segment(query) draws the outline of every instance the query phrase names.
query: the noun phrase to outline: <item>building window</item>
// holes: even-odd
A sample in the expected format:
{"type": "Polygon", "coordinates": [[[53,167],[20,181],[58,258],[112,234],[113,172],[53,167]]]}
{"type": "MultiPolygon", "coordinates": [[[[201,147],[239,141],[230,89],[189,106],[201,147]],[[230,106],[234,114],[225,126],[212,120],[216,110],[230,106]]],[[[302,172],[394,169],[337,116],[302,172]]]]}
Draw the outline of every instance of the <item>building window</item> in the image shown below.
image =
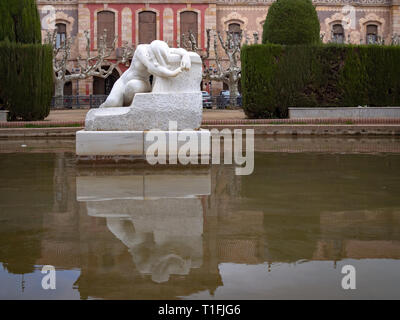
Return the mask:
{"type": "Polygon", "coordinates": [[[337,43],[344,43],[344,30],[342,25],[340,24],[334,24],[332,28],[332,42],[337,43]]]}
{"type": "Polygon", "coordinates": [[[375,25],[367,25],[367,33],[366,37],[367,41],[367,44],[373,44],[377,43],[378,37],[378,27],[375,25]]]}
{"type": "Polygon", "coordinates": [[[102,11],[97,14],[97,41],[98,45],[100,42],[100,38],[103,37],[104,30],[108,31],[107,32],[107,39],[106,43],[108,48],[112,47],[115,37],[115,15],[113,12],[107,11],[102,11]]]}
{"type": "Polygon", "coordinates": [[[151,11],[144,11],[139,13],[139,44],[146,44],[150,43],[154,40],[156,40],[156,13],[151,11]]]}
{"type": "Polygon", "coordinates": [[[235,40],[240,39],[241,29],[240,24],[236,23],[232,23],[228,25],[228,30],[233,36],[233,37],[235,40]]]}
{"type": "Polygon", "coordinates": [[[57,31],[56,38],[56,48],[60,48],[65,42],[66,38],[66,25],[62,23],[57,23],[59,24],[56,24],[57,31]]]}
{"type": "Polygon", "coordinates": [[[73,93],[72,82],[70,81],[68,82],[66,82],[64,86],[64,96],[71,96],[73,93]]]}
{"type": "MultiPolygon", "coordinates": [[[[100,77],[93,77],[93,94],[96,95],[109,95],[113,86],[118,79],[119,79],[119,75],[118,71],[114,69],[112,73],[106,78],[105,79],[100,77]]],[[[103,69],[106,70],[108,69],[108,66],[104,66],[103,69]]]]}
{"type": "Polygon", "coordinates": [[[196,40],[197,42],[198,36],[198,14],[195,12],[189,11],[185,11],[180,13],[180,28],[181,36],[184,35],[186,36],[191,32],[196,40]]]}

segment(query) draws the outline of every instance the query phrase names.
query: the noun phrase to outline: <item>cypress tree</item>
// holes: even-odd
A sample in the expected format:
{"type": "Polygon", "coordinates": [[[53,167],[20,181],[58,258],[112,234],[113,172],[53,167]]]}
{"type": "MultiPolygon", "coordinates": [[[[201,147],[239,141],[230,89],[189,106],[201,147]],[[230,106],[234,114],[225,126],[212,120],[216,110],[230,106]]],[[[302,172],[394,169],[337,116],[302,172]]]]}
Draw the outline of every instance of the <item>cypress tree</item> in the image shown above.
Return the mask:
{"type": "Polygon", "coordinates": [[[0,5],[1,13],[0,13],[2,24],[0,31],[0,41],[7,39],[13,42],[26,43],[41,43],[41,27],[40,18],[35,0],[0,0],[0,5]]]}
{"type": "Polygon", "coordinates": [[[11,13],[8,6],[7,7],[8,1],[9,0],[0,0],[0,22],[1,20],[0,27],[0,41],[6,40],[14,42],[15,41],[15,37],[14,22],[12,18],[11,13]]]}
{"type": "Polygon", "coordinates": [[[41,28],[40,19],[35,0],[0,0],[0,16],[1,20],[0,31],[0,100],[9,111],[9,119],[14,120],[40,120],[45,118],[49,113],[51,99],[54,89],[53,80],[52,57],[52,50],[50,46],[41,44],[41,28]]]}

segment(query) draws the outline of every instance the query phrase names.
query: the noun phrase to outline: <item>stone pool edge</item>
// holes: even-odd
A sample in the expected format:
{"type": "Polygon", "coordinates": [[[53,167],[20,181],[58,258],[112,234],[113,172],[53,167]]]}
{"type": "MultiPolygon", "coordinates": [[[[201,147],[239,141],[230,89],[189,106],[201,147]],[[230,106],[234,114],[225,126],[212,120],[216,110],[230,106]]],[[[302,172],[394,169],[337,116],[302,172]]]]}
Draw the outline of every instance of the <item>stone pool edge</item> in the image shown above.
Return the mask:
{"type": "MultiPolygon", "coordinates": [[[[400,124],[204,124],[201,128],[210,130],[215,129],[219,130],[226,129],[234,130],[235,129],[253,129],[256,135],[285,135],[289,136],[298,135],[315,135],[319,136],[328,135],[347,135],[351,136],[384,135],[389,136],[400,135],[400,124]]],[[[0,138],[41,137],[75,137],[77,131],[82,130],[84,127],[49,127],[45,128],[0,128],[0,138]]]]}

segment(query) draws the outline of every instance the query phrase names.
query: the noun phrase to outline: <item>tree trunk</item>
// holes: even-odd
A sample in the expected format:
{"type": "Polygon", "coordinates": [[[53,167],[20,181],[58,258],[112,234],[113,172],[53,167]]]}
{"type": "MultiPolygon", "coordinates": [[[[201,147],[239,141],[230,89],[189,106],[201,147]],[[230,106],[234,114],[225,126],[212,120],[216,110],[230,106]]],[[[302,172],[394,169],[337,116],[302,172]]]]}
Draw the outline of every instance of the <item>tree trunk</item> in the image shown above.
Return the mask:
{"type": "Polygon", "coordinates": [[[230,105],[233,106],[237,106],[237,98],[239,95],[238,86],[238,82],[233,80],[230,80],[228,84],[228,85],[230,93],[230,105]]]}
{"type": "Polygon", "coordinates": [[[56,107],[63,107],[63,103],[64,89],[65,81],[61,79],[55,79],[55,95],[54,100],[55,98],[54,105],[56,107]]]}
{"type": "Polygon", "coordinates": [[[64,94],[64,89],[65,81],[61,79],[55,79],[55,96],[58,97],[62,97],[64,94]]]}

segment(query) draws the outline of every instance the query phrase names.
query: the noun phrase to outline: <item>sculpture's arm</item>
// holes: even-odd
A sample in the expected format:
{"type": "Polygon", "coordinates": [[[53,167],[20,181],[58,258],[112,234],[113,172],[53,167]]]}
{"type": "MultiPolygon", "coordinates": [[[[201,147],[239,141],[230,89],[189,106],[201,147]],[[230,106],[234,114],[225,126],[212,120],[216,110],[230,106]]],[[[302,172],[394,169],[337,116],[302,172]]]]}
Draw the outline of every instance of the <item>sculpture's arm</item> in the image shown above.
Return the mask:
{"type": "Polygon", "coordinates": [[[189,54],[189,52],[182,48],[171,48],[170,51],[171,54],[176,54],[181,56],[181,68],[184,70],[189,70],[191,66],[191,60],[189,54]]]}
{"type": "Polygon", "coordinates": [[[182,48],[170,48],[170,53],[172,54],[176,54],[181,56],[182,58],[183,56],[188,54],[188,51],[182,48]]]}
{"type": "Polygon", "coordinates": [[[172,71],[165,67],[158,65],[160,64],[155,64],[142,53],[138,52],[137,58],[138,58],[140,62],[144,65],[149,73],[156,76],[163,77],[174,77],[181,73],[182,72],[182,68],[180,67],[172,71]]]}

